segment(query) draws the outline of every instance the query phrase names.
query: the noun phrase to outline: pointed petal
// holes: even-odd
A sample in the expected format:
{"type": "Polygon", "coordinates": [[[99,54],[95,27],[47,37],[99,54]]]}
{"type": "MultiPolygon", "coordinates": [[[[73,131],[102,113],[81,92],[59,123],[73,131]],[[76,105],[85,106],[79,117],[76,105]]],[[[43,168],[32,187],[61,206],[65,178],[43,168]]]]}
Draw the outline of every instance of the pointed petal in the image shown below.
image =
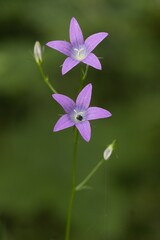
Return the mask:
{"type": "Polygon", "coordinates": [[[62,75],[66,74],[68,71],[69,71],[79,63],[80,62],[69,57],[67,58],[66,59],[63,64],[62,69],[62,75]]]}
{"type": "Polygon", "coordinates": [[[72,48],[71,44],[65,41],[53,41],[49,42],[46,44],[47,46],[56,50],[68,56],[72,55],[71,54],[71,48],[72,48]]]}
{"type": "Polygon", "coordinates": [[[89,121],[86,121],[78,123],[77,122],[76,126],[81,135],[84,139],[85,141],[89,142],[91,137],[91,129],[89,121]]]}
{"type": "Polygon", "coordinates": [[[97,45],[105,38],[108,36],[108,33],[104,32],[99,32],[101,33],[97,33],[90,36],[85,40],[85,45],[88,52],[89,53],[93,50],[94,50],[97,45]]]}
{"type": "Polygon", "coordinates": [[[57,122],[54,127],[53,131],[56,132],[70,127],[74,125],[74,124],[70,119],[68,115],[69,114],[66,114],[62,116],[57,122]]]}
{"type": "Polygon", "coordinates": [[[102,108],[96,107],[91,107],[87,109],[86,118],[87,120],[91,120],[103,118],[107,118],[113,115],[108,111],[102,108]]]}
{"type": "Polygon", "coordinates": [[[82,61],[82,62],[99,70],[103,69],[102,68],[101,64],[99,60],[95,54],[91,53],[83,60],[82,61]]]}
{"type": "Polygon", "coordinates": [[[52,94],[52,96],[62,107],[66,113],[70,113],[73,109],[75,106],[75,105],[74,101],[70,98],[64,95],[60,94],[52,94]]]}
{"type": "Polygon", "coordinates": [[[89,85],[85,86],[79,94],[76,100],[76,103],[77,107],[83,110],[88,108],[90,104],[92,92],[92,84],[87,84],[89,85]]]}
{"type": "Polygon", "coordinates": [[[75,47],[79,47],[77,46],[84,44],[84,40],[82,32],[80,27],[76,19],[74,17],[71,19],[70,26],[70,40],[71,44],[75,47]]]}

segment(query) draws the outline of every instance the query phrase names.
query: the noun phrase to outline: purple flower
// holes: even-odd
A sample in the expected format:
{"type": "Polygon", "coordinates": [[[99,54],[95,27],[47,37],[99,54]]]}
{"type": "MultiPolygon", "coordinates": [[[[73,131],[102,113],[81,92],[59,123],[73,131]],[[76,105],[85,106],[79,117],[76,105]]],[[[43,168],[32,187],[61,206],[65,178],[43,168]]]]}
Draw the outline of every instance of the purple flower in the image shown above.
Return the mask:
{"type": "Polygon", "coordinates": [[[98,58],[92,52],[95,48],[104,38],[108,36],[108,33],[104,32],[100,32],[92,35],[90,36],[84,41],[83,34],[79,25],[76,19],[74,17],[71,19],[70,26],[69,34],[70,36],[70,43],[66,41],[52,41],[47,43],[46,45],[52,48],[57,50],[67,56],[67,57],[64,62],[62,68],[62,76],[74,67],[81,62],[82,62],[97,69],[101,70],[102,68],[101,64],[98,58]]]}
{"type": "Polygon", "coordinates": [[[84,140],[88,142],[90,140],[91,136],[91,129],[90,125],[89,120],[91,120],[110,117],[112,114],[108,111],[102,108],[96,107],[89,107],[91,99],[92,89],[92,84],[87,84],[89,85],[85,86],[79,94],[76,100],[76,104],[73,100],[66,96],[61,94],[53,94],[52,96],[62,107],[66,113],[66,114],[62,115],[54,127],[53,131],[56,132],[72,126],[75,126],[78,130],[81,135],[84,139],[84,140]]]}

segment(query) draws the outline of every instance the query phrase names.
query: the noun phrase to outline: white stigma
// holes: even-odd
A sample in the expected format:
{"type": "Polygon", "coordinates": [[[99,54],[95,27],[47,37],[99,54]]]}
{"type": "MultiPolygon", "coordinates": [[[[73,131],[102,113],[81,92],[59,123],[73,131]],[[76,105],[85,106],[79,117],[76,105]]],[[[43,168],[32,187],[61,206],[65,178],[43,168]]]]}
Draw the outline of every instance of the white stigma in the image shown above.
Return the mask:
{"type": "Polygon", "coordinates": [[[73,58],[79,61],[82,61],[85,57],[86,59],[86,49],[83,47],[78,48],[80,49],[76,48],[73,48],[73,58]]]}

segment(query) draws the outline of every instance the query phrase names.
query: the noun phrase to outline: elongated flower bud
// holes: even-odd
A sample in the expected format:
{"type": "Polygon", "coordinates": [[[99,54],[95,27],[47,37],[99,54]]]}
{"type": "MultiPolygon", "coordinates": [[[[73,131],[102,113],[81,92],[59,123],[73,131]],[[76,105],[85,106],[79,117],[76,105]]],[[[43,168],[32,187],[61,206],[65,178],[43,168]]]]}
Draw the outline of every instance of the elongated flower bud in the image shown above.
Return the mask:
{"type": "Polygon", "coordinates": [[[112,144],[109,145],[105,150],[103,154],[104,160],[108,160],[112,154],[112,153],[114,149],[116,140],[115,142],[115,139],[112,143],[112,144]]]}
{"type": "Polygon", "coordinates": [[[42,52],[40,43],[37,41],[36,40],[34,47],[34,57],[37,63],[38,64],[42,63],[42,52]]]}

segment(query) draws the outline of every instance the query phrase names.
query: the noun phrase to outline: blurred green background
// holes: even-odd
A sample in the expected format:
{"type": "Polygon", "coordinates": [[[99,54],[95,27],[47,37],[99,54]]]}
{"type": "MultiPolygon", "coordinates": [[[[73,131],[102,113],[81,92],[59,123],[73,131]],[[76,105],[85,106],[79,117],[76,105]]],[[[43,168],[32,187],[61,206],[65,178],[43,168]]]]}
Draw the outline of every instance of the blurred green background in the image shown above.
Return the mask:
{"type": "MultiPolygon", "coordinates": [[[[92,122],[92,138],[89,144],[79,138],[78,157],[78,182],[82,180],[90,170],[101,158],[106,145],[116,138],[118,142],[118,146],[111,159],[101,168],[89,183],[94,189],[77,193],[73,212],[72,225],[72,239],[79,240],[156,240],[160,239],[160,214],[159,210],[160,196],[159,192],[160,176],[160,95],[159,72],[160,2],[156,0],[141,0],[137,1],[127,0],[83,0],[79,1],[69,0],[48,0],[44,1],[22,0],[0,0],[0,7],[0,140],[0,240],[42,240],[46,239],[57,240],[63,240],[66,217],[66,212],[70,190],[72,153],[73,147],[73,129],[68,129],[58,133],[53,133],[52,128],[58,118],[58,114],[63,114],[62,108],[51,98],[51,93],[42,80],[33,58],[33,48],[35,41],[39,40],[42,45],[51,40],[69,40],[68,32],[70,20],[74,15],[82,27],[85,38],[96,32],[104,31],[109,32],[109,37],[102,42],[94,51],[101,59],[103,70],[98,71],[90,67],[86,83],[93,82],[93,93],[92,104],[106,108],[112,112],[112,118],[92,122]]],[[[71,97],[76,98],[81,70],[84,65],[80,64],[62,78],[60,65],[64,62],[65,56],[45,46],[44,56],[44,67],[52,83],[58,91],[71,97]]]]}

